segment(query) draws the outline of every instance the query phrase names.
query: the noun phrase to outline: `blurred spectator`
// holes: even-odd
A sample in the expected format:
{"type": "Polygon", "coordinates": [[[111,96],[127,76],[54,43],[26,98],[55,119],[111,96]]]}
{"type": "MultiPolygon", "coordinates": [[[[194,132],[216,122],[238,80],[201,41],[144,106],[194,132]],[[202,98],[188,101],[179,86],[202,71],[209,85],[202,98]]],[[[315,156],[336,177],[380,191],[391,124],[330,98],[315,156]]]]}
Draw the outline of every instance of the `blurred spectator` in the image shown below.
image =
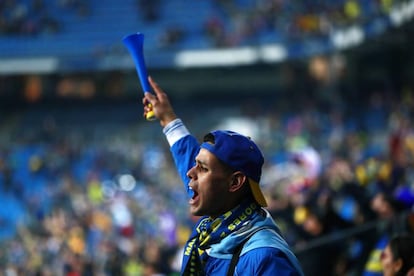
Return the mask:
{"type": "Polygon", "coordinates": [[[369,276],[374,275],[383,275],[380,256],[382,251],[383,251],[393,235],[397,233],[404,232],[410,229],[408,218],[406,212],[404,212],[406,209],[403,203],[400,202],[391,195],[382,192],[378,192],[373,198],[371,203],[371,207],[377,215],[382,223],[377,233],[372,233],[376,235],[376,241],[374,247],[370,253],[369,257],[365,266],[365,270],[363,275],[369,276]]]}
{"type": "Polygon", "coordinates": [[[224,24],[219,17],[215,16],[211,16],[205,22],[203,27],[204,33],[207,37],[207,38],[211,40],[213,46],[217,47],[221,47],[226,45],[225,40],[225,28],[224,24]]]}
{"type": "Polygon", "coordinates": [[[160,17],[159,11],[160,11],[161,0],[137,0],[138,2],[137,6],[139,14],[143,17],[145,22],[151,23],[157,21],[160,17]]]}
{"type": "Polygon", "coordinates": [[[408,272],[414,272],[414,236],[411,232],[410,234],[400,234],[395,236],[391,238],[387,245],[381,254],[381,262],[384,274],[384,276],[400,276],[413,275],[408,272]]]}
{"type": "Polygon", "coordinates": [[[185,31],[182,27],[176,26],[169,26],[164,30],[159,39],[161,48],[173,48],[178,44],[184,39],[186,35],[185,31]]]}

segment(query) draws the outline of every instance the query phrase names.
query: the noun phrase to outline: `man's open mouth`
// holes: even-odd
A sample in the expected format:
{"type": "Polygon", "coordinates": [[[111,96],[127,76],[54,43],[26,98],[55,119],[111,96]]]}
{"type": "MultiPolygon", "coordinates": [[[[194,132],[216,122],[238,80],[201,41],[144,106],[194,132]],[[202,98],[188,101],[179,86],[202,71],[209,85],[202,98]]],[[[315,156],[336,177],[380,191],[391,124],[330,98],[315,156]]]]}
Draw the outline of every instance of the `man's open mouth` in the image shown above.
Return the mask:
{"type": "Polygon", "coordinates": [[[193,204],[197,201],[198,197],[198,195],[199,195],[197,191],[194,190],[190,187],[192,197],[191,198],[189,203],[192,204],[193,204]]]}

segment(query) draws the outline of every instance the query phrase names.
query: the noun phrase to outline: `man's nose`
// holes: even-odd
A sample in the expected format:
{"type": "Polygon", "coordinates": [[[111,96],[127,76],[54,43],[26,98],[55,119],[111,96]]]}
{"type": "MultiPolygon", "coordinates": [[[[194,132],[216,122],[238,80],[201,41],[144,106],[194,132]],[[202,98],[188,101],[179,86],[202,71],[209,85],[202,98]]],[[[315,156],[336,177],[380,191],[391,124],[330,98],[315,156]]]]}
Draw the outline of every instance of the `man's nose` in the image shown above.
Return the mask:
{"type": "Polygon", "coordinates": [[[193,166],[193,167],[189,169],[187,173],[187,177],[191,178],[189,179],[193,179],[195,178],[195,174],[194,172],[195,166],[193,166]]]}

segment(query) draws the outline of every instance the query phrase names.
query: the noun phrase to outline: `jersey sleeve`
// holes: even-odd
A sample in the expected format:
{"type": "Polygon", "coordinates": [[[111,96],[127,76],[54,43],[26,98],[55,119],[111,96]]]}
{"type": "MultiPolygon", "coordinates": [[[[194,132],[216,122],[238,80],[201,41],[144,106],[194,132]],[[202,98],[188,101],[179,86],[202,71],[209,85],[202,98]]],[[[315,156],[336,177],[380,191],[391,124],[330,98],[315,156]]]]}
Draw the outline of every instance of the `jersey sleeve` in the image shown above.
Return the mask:
{"type": "Polygon", "coordinates": [[[180,119],[176,119],[170,123],[165,127],[163,131],[166,136],[168,142],[170,146],[170,150],[176,167],[179,175],[184,185],[184,187],[189,197],[192,197],[192,190],[189,189],[189,185],[190,180],[187,176],[188,170],[194,166],[195,162],[195,158],[198,153],[199,149],[199,144],[195,137],[191,135],[183,123],[180,119]]]}

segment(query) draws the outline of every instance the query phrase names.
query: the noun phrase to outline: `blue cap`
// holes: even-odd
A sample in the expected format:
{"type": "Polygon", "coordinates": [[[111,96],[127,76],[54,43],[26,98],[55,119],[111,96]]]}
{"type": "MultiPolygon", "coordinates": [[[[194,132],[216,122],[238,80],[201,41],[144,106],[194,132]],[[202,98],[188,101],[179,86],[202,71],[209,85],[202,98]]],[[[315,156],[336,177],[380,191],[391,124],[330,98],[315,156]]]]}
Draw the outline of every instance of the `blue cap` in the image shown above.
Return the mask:
{"type": "Polygon", "coordinates": [[[236,171],[240,171],[248,177],[251,190],[254,197],[258,204],[264,207],[268,205],[267,204],[259,185],[264,161],[263,155],[258,147],[250,138],[235,132],[231,131],[216,130],[204,136],[204,141],[201,145],[201,147],[207,150],[216,156],[220,160],[231,168],[236,171]]]}

